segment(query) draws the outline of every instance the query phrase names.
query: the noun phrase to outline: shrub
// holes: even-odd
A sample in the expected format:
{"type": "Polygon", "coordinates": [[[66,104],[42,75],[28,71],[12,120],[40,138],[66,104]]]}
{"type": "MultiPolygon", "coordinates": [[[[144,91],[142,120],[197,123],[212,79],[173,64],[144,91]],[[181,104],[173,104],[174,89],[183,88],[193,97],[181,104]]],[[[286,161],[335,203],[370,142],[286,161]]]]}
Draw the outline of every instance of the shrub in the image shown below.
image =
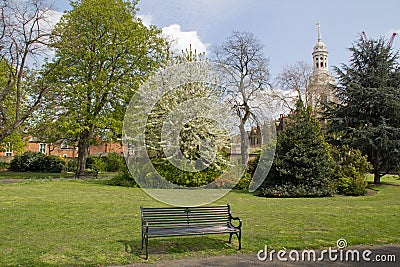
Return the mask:
{"type": "Polygon", "coordinates": [[[78,162],[76,158],[69,158],[64,160],[66,160],[66,166],[64,170],[64,171],[69,172],[76,172],[78,166],[78,162]]]}
{"type": "Polygon", "coordinates": [[[234,188],[234,189],[247,190],[248,190],[249,187],[251,182],[252,178],[251,174],[247,172],[244,173],[244,174],[237,184],[234,188]]]}
{"type": "Polygon", "coordinates": [[[29,171],[34,172],[48,172],[59,173],[63,171],[67,163],[62,159],[58,157],[54,156],[48,156],[38,152],[37,153],[28,151],[19,156],[15,156],[10,163],[10,170],[18,172],[25,172],[29,171]]]}
{"type": "Polygon", "coordinates": [[[138,187],[138,186],[135,180],[129,170],[125,163],[124,165],[121,165],[119,169],[119,173],[108,182],[109,185],[121,186],[128,187],[138,187]]]}
{"type": "Polygon", "coordinates": [[[15,156],[10,163],[10,170],[13,171],[20,172],[24,172],[28,171],[32,168],[31,165],[36,153],[28,151],[20,155],[15,156]]]}
{"type": "Polygon", "coordinates": [[[206,185],[214,181],[214,179],[222,174],[223,167],[217,167],[215,163],[201,171],[197,172],[193,172],[185,171],[181,170],[168,161],[161,159],[153,159],[152,162],[157,172],[168,181],[175,184],[182,186],[189,187],[197,187],[206,185]]]}
{"type": "Polygon", "coordinates": [[[318,186],[309,185],[305,184],[295,185],[289,183],[285,183],[287,184],[275,185],[270,187],[262,188],[263,195],[271,197],[318,197],[329,196],[333,194],[332,188],[328,187],[324,187],[322,188],[318,186]]]}
{"type": "Polygon", "coordinates": [[[259,162],[260,156],[260,154],[257,154],[255,158],[250,159],[248,162],[247,169],[247,173],[249,173],[252,177],[254,174],[256,169],[259,162]]]}
{"type": "Polygon", "coordinates": [[[6,162],[0,162],[0,170],[5,170],[9,168],[10,167],[10,163],[6,162]]]}
{"type": "Polygon", "coordinates": [[[89,156],[86,163],[86,168],[103,172],[118,172],[121,167],[125,164],[123,156],[117,153],[109,153],[108,155],[104,157],[98,156],[89,156]]]}
{"type": "MultiPolygon", "coordinates": [[[[132,163],[131,168],[134,173],[134,175],[140,179],[140,184],[150,188],[156,187],[159,188],[168,188],[172,186],[164,181],[159,181],[155,182],[155,178],[159,175],[169,182],[178,185],[188,187],[197,187],[207,185],[214,181],[215,178],[220,176],[223,170],[213,166],[205,169],[199,172],[193,172],[183,171],[177,168],[168,161],[163,159],[153,159],[152,162],[142,163],[132,163]],[[156,170],[157,174],[153,171],[156,170]]],[[[122,164],[120,168],[119,174],[109,181],[111,185],[117,185],[121,186],[134,187],[138,186],[135,180],[126,165],[127,164],[122,164]]],[[[244,181],[242,187],[246,186],[244,181]]]]}
{"type": "Polygon", "coordinates": [[[110,172],[117,172],[126,165],[125,162],[124,158],[121,154],[115,153],[110,153],[104,158],[105,164],[105,171],[110,172]]]}
{"type": "Polygon", "coordinates": [[[87,158],[86,165],[86,169],[89,170],[95,170],[100,172],[104,172],[105,170],[106,165],[105,162],[102,157],[96,156],[90,156],[87,158]]]}
{"type": "Polygon", "coordinates": [[[348,146],[344,146],[339,149],[334,149],[333,152],[334,157],[337,163],[334,173],[334,180],[337,193],[345,195],[364,195],[366,192],[366,188],[367,184],[366,179],[366,175],[372,167],[367,160],[367,157],[361,154],[360,150],[349,148],[348,146]]]}

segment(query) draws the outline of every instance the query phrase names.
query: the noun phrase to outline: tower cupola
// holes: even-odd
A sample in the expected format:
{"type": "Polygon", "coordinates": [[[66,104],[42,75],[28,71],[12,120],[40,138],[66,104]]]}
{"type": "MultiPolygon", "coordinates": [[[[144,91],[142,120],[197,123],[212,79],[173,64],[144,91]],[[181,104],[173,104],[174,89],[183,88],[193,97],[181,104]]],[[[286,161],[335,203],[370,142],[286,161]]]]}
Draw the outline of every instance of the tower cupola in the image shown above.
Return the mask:
{"type": "Polygon", "coordinates": [[[316,45],[314,46],[312,55],[313,57],[313,66],[314,72],[328,72],[329,65],[328,64],[328,53],[326,45],[323,42],[321,36],[320,22],[317,23],[318,33],[318,39],[316,45]]]}

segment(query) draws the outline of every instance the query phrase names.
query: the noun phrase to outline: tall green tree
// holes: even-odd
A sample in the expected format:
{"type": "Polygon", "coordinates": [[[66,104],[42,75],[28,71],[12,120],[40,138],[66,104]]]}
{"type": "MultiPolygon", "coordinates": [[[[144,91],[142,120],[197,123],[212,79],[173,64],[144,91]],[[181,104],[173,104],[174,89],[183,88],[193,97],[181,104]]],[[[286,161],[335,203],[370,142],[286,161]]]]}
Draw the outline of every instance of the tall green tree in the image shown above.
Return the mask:
{"type": "Polygon", "coordinates": [[[301,197],[308,196],[328,196],[334,193],[332,176],[334,165],[333,159],[330,155],[329,145],[325,140],[319,123],[312,114],[311,108],[305,108],[303,102],[299,99],[296,105],[296,111],[286,119],[283,126],[283,131],[278,134],[275,157],[269,173],[261,189],[265,196],[301,197]]]}
{"type": "Polygon", "coordinates": [[[92,141],[98,138],[115,138],[122,131],[122,121],[126,107],[138,86],[144,81],[149,73],[157,68],[163,62],[166,49],[166,42],[161,37],[161,31],[153,27],[147,28],[136,16],[136,10],[137,1],[133,2],[121,0],[80,0],[71,2],[72,9],[65,13],[55,28],[52,39],[52,45],[55,50],[55,60],[49,67],[56,65],[54,75],[47,81],[58,86],[58,100],[54,104],[53,113],[42,117],[48,121],[44,125],[52,130],[46,135],[51,136],[57,133],[59,137],[67,137],[70,141],[77,142],[78,150],[78,163],[77,174],[84,172],[90,145],[92,141]]]}
{"type": "Polygon", "coordinates": [[[384,38],[367,40],[361,37],[349,49],[352,53],[350,63],[335,68],[339,83],[335,89],[337,98],[341,103],[329,106],[326,114],[330,121],[329,131],[334,133],[335,140],[342,144],[347,144],[354,148],[360,149],[368,158],[373,167],[374,177],[374,183],[379,184],[382,176],[399,167],[400,163],[400,73],[398,58],[398,51],[394,51],[384,38]]]}

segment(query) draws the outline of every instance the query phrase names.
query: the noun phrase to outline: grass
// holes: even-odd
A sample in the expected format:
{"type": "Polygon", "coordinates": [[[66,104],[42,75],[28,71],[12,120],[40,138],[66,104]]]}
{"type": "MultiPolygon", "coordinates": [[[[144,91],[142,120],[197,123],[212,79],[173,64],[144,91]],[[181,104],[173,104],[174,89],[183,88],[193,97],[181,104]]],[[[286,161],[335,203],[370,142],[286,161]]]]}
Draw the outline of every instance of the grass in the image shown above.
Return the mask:
{"type": "MultiPolygon", "coordinates": [[[[45,181],[0,185],[0,266],[87,266],[128,264],[142,261],[139,206],[166,206],[148,196],[141,189],[114,187],[83,181],[45,181]]],[[[266,245],[272,249],[294,249],[334,247],[338,238],[345,238],[349,245],[400,243],[398,227],[400,212],[400,180],[392,176],[382,178],[383,185],[371,187],[378,192],[374,196],[319,198],[283,199],[263,198],[235,190],[214,204],[231,204],[234,216],[240,216],[243,221],[243,250],[238,253],[236,239],[232,246],[226,243],[228,235],[215,235],[194,237],[151,239],[149,245],[151,262],[156,262],[160,259],[192,257],[241,253],[255,253],[266,245]]]]}
{"type": "Polygon", "coordinates": [[[50,173],[30,172],[17,172],[7,171],[4,171],[0,172],[0,179],[46,179],[67,178],[71,178],[75,175],[71,173],[50,173]]]}
{"type": "MultiPolygon", "coordinates": [[[[22,172],[4,171],[0,171],[0,179],[25,179],[29,180],[40,179],[57,179],[74,178],[74,173],[70,172],[66,173],[53,173],[31,172],[22,172]]],[[[99,173],[98,176],[100,178],[108,178],[112,177],[117,174],[116,173],[110,172],[107,172],[103,173],[99,173]]]]}

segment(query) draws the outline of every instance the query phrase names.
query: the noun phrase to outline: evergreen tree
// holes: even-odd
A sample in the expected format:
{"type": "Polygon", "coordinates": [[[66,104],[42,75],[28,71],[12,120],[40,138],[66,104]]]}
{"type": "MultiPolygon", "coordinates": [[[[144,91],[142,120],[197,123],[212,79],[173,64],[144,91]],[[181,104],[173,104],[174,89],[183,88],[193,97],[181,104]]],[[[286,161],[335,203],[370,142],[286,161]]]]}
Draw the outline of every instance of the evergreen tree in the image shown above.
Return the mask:
{"type": "Polygon", "coordinates": [[[335,68],[339,81],[336,91],[336,95],[340,103],[328,107],[327,116],[331,121],[329,131],[334,133],[335,139],[340,144],[347,144],[354,148],[360,149],[367,156],[373,167],[374,177],[374,183],[379,184],[381,177],[399,166],[400,160],[400,76],[398,60],[398,52],[393,52],[391,48],[383,38],[376,40],[367,40],[360,37],[350,49],[352,53],[350,64],[335,68]]]}
{"type": "Polygon", "coordinates": [[[301,99],[297,102],[295,112],[287,118],[283,127],[283,131],[279,133],[277,140],[276,153],[273,164],[265,182],[262,187],[262,191],[265,196],[277,196],[292,197],[315,196],[328,196],[333,194],[332,172],[334,165],[333,161],[329,153],[329,146],[325,141],[319,123],[313,116],[310,108],[305,108],[301,99]]]}

